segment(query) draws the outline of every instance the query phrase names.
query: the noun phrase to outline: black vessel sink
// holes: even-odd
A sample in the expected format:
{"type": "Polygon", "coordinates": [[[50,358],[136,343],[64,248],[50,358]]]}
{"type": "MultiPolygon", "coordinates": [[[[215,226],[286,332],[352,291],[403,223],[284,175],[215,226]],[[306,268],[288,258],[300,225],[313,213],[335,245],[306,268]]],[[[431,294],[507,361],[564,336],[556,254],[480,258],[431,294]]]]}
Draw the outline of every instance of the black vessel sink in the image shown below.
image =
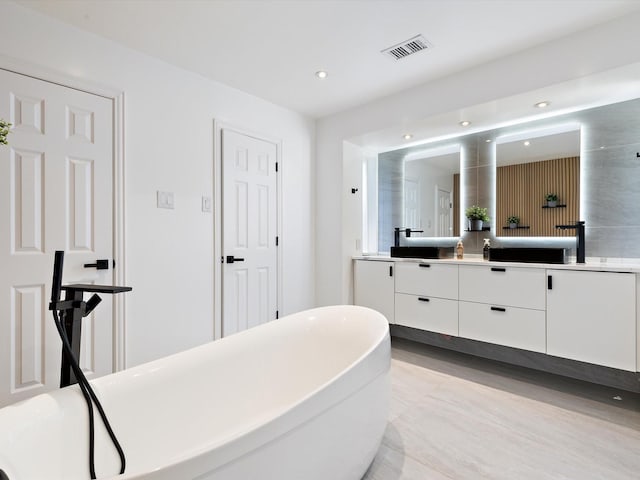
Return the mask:
{"type": "Polygon", "coordinates": [[[391,257],[406,258],[437,259],[453,258],[454,254],[454,247],[417,246],[401,246],[397,247],[391,246],[391,257]]]}
{"type": "Polygon", "coordinates": [[[521,248],[513,247],[511,248],[491,248],[489,251],[489,260],[494,261],[513,262],[536,263],[565,264],[569,262],[569,253],[570,249],[566,248],[543,248],[523,247],[521,248]]]}

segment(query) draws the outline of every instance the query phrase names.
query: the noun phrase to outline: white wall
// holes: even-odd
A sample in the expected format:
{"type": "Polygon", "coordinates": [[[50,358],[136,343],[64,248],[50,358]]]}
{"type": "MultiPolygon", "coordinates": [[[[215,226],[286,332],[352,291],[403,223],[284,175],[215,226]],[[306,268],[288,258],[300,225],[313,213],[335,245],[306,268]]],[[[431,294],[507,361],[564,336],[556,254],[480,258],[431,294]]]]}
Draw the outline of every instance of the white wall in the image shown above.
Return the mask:
{"type": "Polygon", "coordinates": [[[342,252],[347,267],[343,272],[343,277],[340,282],[347,286],[341,303],[353,304],[353,266],[351,258],[362,253],[362,204],[363,200],[362,173],[362,166],[365,159],[365,151],[349,142],[343,142],[343,155],[346,160],[343,164],[344,168],[343,175],[342,190],[343,208],[342,212],[343,222],[346,227],[343,237],[342,252]],[[352,193],[354,188],[356,192],[352,193]]]}
{"type": "Polygon", "coordinates": [[[126,364],[130,366],[210,341],[213,334],[213,245],[214,235],[212,214],[201,213],[201,195],[213,196],[213,119],[282,140],[282,154],[284,290],[281,315],[314,306],[313,257],[313,168],[314,122],[296,113],[165,63],[10,3],[2,2],[0,14],[0,30],[3,36],[0,54],[56,71],[68,76],[125,91],[125,128],[126,262],[127,284],[133,287],[126,300],[126,364]],[[156,190],[175,192],[175,210],[156,209],[156,190]]]}
{"type": "Polygon", "coordinates": [[[316,301],[320,305],[344,302],[348,297],[349,287],[348,272],[351,268],[346,250],[339,253],[341,245],[350,245],[355,241],[350,232],[358,230],[351,225],[359,220],[341,213],[349,208],[344,204],[344,194],[337,193],[335,185],[341,185],[343,172],[351,170],[343,165],[342,145],[344,141],[367,133],[404,125],[448,112],[541,88],[640,61],[640,29],[636,28],[640,21],[640,14],[634,14],[580,33],[521,52],[417,87],[319,120],[317,124],[316,192],[316,301]]]}

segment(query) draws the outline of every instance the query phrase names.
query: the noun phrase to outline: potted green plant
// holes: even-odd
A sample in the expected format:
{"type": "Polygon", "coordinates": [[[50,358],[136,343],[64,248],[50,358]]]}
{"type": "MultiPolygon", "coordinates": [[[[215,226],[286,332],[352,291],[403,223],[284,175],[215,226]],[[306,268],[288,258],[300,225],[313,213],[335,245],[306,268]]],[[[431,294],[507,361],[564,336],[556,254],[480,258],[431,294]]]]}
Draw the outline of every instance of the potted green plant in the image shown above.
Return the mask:
{"type": "Polygon", "coordinates": [[[488,223],[490,219],[487,212],[487,208],[480,207],[475,205],[473,205],[465,210],[465,214],[469,222],[469,230],[474,231],[479,231],[483,229],[483,225],[486,221],[488,223]]]}
{"type": "Polygon", "coordinates": [[[547,206],[550,207],[556,207],[557,205],[558,196],[554,193],[551,193],[547,194],[545,198],[546,198],[547,206]]]}
{"type": "Polygon", "coordinates": [[[7,145],[8,143],[7,141],[7,137],[10,132],[10,128],[12,124],[2,119],[0,119],[0,145],[7,145]]]}
{"type": "Polygon", "coordinates": [[[507,218],[507,223],[510,229],[516,229],[520,222],[520,218],[518,216],[512,215],[507,218]]]}

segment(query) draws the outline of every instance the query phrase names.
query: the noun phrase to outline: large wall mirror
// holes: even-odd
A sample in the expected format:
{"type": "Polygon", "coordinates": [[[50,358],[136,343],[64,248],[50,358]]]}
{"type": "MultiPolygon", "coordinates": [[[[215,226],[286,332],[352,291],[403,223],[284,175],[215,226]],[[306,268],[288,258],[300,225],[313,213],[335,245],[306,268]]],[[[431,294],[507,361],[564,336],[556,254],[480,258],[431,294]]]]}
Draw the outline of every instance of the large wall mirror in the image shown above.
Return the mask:
{"type": "MultiPolygon", "coordinates": [[[[421,241],[432,238],[441,239],[459,235],[460,186],[460,145],[449,141],[411,147],[382,153],[378,155],[378,251],[384,252],[389,250],[394,241],[393,230],[397,227],[413,229],[410,241],[421,241]]],[[[406,241],[403,234],[402,241],[406,241]]]]}
{"type": "Polygon", "coordinates": [[[404,199],[403,226],[418,231],[415,235],[419,237],[451,237],[458,234],[457,221],[457,213],[459,209],[459,183],[460,161],[459,147],[457,146],[424,152],[415,152],[407,154],[404,160],[404,178],[403,193],[404,199]]]}
{"type": "Polygon", "coordinates": [[[557,229],[556,225],[573,223],[580,218],[580,124],[565,124],[539,130],[527,130],[513,134],[501,136],[496,139],[496,205],[495,222],[496,236],[509,236],[540,237],[573,235],[570,231],[557,229]]]}
{"type": "Polygon", "coordinates": [[[424,231],[407,240],[401,236],[401,244],[448,246],[463,238],[466,252],[481,252],[483,238],[491,238],[492,246],[517,245],[573,246],[574,231],[556,229],[557,225],[572,224],[579,219],[586,222],[587,256],[640,258],[640,242],[629,241],[629,232],[636,236],[640,230],[640,210],[634,207],[640,200],[638,177],[640,152],[640,98],[623,102],[498,126],[494,128],[377,154],[377,197],[371,197],[377,204],[377,222],[371,222],[378,242],[370,253],[387,253],[394,243],[394,227],[408,227],[424,231]],[[488,208],[490,231],[467,231],[464,210],[473,205],[488,208]],[[446,196],[450,197],[451,213],[446,213],[446,196]],[[442,216],[438,212],[438,199],[442,200],[442,216]],[[512,226],[509,217],[517,217],[519,222],[512,226]],[[554,197],[548,204],[547,195],[554,197]]]}

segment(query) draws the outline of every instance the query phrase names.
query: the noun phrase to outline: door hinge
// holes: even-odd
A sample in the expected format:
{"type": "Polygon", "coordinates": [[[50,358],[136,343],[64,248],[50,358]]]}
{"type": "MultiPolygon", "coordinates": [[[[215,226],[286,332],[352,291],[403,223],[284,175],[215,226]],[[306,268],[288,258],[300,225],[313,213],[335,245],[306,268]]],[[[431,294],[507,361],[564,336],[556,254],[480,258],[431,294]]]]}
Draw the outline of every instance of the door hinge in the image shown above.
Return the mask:
{"type": "Polygon", "coordinates": [[[278,162],[275,162],[275,171],[278,172],[278,162]]]}
{"type": "Polygon", "coordinates": [[[275,245],[278,246],[279,246],[279,236],[276,236],[275,239],[275,245]]]}
{"type": "Polygon", "coordinates": [[[279,319],[279,312],[277,309],[276,314],[276,319],[279,319]]]}

